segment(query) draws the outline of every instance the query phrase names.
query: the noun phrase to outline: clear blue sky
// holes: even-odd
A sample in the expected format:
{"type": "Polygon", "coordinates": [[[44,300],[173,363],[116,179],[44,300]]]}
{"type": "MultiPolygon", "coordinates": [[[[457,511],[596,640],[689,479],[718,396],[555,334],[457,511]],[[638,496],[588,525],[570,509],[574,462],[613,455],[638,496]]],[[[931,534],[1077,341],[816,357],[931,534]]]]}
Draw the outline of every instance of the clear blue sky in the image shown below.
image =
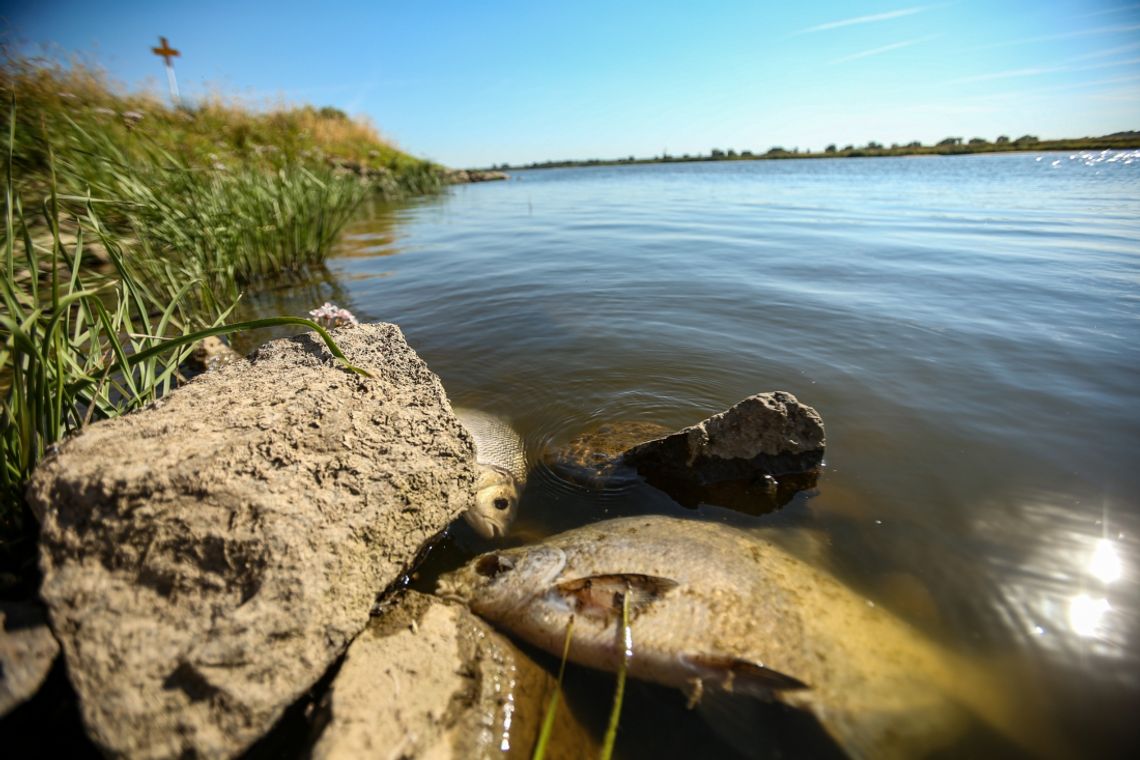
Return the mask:
{"type": "Polygon", "coordinates": [[[552,3],[415,0],[403,2],[101,2],[62,0],[22,0],[5,12],[7,40],[23,52],[84,55],[129,87],[166,87],[161,61],[149,51],[161,33],[183,54],[174,63],[184,96],[218,91],[264,103],[279,99],[333,106],[371,118],[384,135],[411,153],[459,167],[553,159],[708,153],[711,148],[763,151],[774,145],[819,149],[830,143],[935,141],[946,136],[1081,136],[1140,129],[1140,3],[1123,0],[974,0],[921,4],[900,0],[789,2],[618,0],[552,3]]]}

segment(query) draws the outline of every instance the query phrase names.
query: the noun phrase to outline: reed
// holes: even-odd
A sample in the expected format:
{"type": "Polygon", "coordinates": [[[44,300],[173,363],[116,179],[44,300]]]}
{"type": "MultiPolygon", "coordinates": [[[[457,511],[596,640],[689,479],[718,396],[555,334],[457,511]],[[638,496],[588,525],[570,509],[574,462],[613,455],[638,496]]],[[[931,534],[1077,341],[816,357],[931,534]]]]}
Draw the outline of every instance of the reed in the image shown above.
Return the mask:
{"type": "MultiPolygon", "coordinates": [[[[371,125],[349,117],[335,108],[281,107],[267,110],[215,98],[184,108],[169,108],[151,94],[117,95],[97,70],[79,64],[68,67],[9,57],[0,67],[0,89],[20,107],[10,116],[17,125],[10,154],[16,168],[15,187],[26,197],[45,196],[50,186],[67,203],[99,198],[103,223],[131,259],[180,272],[179,282],[194,279],[221,299],[231,299],[261,278],[297,270],[325,259],[339,230],[366,196],[389,198],[439,191],[444,185],[443,167],[409,156],[383,140],[371,125]]],[[[162,280],[165,273],[152,273],[143,268],[146,279],[162,280]]]]}
{"type": "Polygon", "coordinates": [[[617,674],[614,697],[609,720],[603,740],[600,756],[601,760],[610,760],[614,749],[624,697],[626,679],[629,662],[633,654],[632,630],[630,626],[629,591],[628,586],[621,599],[621,624],[619,630],[620,657],[617,674]]]}
{"type": "MultiPolygon", "coordinates": [[[[265,277],[306,266],[323,259],[340,229],[364,197],[381,190],[358,176],[302,156],[305,137],[292,134],[293,121],[319,118],[308,112],[272,118],[243,114],[244,124],[268,122],[284,147],[251,152],[248,160],[232,152],[208,165],[198,164],[200,148],[185,130],[199,117],[153,107],[135,119],[148,101],[111,96],[92,75],[4,69],[5,113],[3,260],[0,279],[0,541],[25,540],[30,529],[22,489],[35,466],[57,442],[91,422],[127,413],[163,396],[179,382],[178,370],[200,337],[261,327],[287,325],[316,329],[346,367],[352,369],[325,330],[310,320],[286,317],[235,324],[225,323],[243,290],[265,277]]],[[[335,139],[363,139],[368,133],[345,126],[335,139]]],[[[425,181],[412,175],[410,185],[425,181]]]]}
{"type": "Polygon", "coordinates": [[[53,231],[49,245],[41,246],[30,237],[22,203],[13,191],[10,161],[5,184],[4,271],[0,286],[5,313],[0,314],[0,374],[2,437],[0,441],[0,518],[5,534],[19,533],[24,527],[23,487],[36,465],[58,441],[93,421],[121,415],[159,399],[179,380],[178,371],[196,342],[207,336],[290,324],[316,330],[347,370],[368,374],[349,363],[326,330],[309,319],[280,317],[224,325],[232,305],[209,301],[210,310],[191,296],[200,281],[151,267],[148,274],[163,273],[164,279],[157,288],[147,285],[100,222],[95,202],[87,198],[85,218],[77,219],[79,234],[70,249],[61,241],[59,199],[54,191],[43,205],[44,218],[53,231]],[[96,234],[112,261],[113,273],[99,273],[84,266],[84,233],[96,234]]]}

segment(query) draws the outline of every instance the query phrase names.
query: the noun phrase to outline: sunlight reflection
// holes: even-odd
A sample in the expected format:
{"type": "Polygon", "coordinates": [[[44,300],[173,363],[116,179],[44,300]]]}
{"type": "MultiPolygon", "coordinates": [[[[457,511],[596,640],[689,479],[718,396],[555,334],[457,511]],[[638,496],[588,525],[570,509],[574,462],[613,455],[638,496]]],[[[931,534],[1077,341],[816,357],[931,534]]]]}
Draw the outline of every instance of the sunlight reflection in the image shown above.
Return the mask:
{"type": "Polygon", "coordinates": [[[1089,572],[1103,583],[1110,584],[1120,579],[1122,575],[1122,564],[1114,543],[1108,539],[1100,539],[1094,551],[1089,567],[1089,572]]]}
{"type": "MultiPolygon", "coordinates": [[[[1013,503],[991,509],[976,525],[992,543],[990,558],[992,576],[999,586],[1001,599],[996,608],[1012,631],[1020,631],[1038,650],[1069,659],[1077,650],[1085,656],[1137,663],[1138,653],[1133,641],[1140,624],[1136,574],[1128,569],[1140,555],[1140,546],[1131,538],[1134,515],[1103,504],[1089,509],[1061,502],[1051,495],[1029,492],[1013,503]],[[1111,533],[1108,514],[1113,514],[1111,533]]],[[[1112,670],[1113,676],[1134,683],[1137,677],[1119,668],[1112,670]]]]}
{"type": "Polygon", "coordinates": [[[1068,622],[1073,631],[1083,637],[1090,637],[1098,635],[1104,622],[1105,615],[1112,609],[1107,599],[1101,598],[1094,598],[1082,593],[1073,598],[1070,604],[1068,612],[1068,622]]]}

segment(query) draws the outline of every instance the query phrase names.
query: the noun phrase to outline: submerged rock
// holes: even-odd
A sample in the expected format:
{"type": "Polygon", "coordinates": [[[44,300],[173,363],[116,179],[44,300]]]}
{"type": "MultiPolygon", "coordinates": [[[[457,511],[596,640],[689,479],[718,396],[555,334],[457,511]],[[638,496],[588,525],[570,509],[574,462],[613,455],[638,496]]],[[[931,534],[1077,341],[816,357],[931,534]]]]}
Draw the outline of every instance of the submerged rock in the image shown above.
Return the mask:
{"type": "Polygon", "coordinates": [[[34,695],[45,680],[59,651],[59,646],[47,624],[47,618],[44,610],[40,605],[30,602],[15,602],[1,601],[0,606],[0,717],[4,716],[14,708],[34,695]]]}
{"type": "Polygon", "coordinates": [[[473,443],[452,414],[442,386],[393,325],[377,324],[336,330],[335,339],[352,362],[374,373],[369,379],[339,369],[314,333],[268,343],[243,362],[205,374],[146,410],[90,426],[39,467],[28,488],[28,501],[42,521],[40,556],[44,577],[41,593],[64,652],[87,732],[107,755],[140,758],[182,756],[230,757],[250,746],[335,661],[366,624],[377,593],[404,574],[423,545],[471,505],[475,478],[473,443]]]}
{"type": "Polygon", "coordinates": [[[602,424],[577,435],[564,445],[545,453],[543,460],[558,475],[570,481],[589,488],[610,488],[625,484],[637,475],[631,466],[623,466],[622,457],[625,451],[641,443],[670,433],[670,429],[663,425],[645,421],[629,420],[602,424]]]}
{"type": "MultiPolygon", "coordinates": [[[[452,758],[531,757],[549,697],[557,687],[554,678],[533,660],[465,608],[411,591],[372,622],[351,647],[332,685],[328,700],[329,722],[313,750],[315,760],[448,757],[452,758]]],[[[564,700],[560,705],[547,756],[553,758],[593,755],[593,741],[564,700]]]]}

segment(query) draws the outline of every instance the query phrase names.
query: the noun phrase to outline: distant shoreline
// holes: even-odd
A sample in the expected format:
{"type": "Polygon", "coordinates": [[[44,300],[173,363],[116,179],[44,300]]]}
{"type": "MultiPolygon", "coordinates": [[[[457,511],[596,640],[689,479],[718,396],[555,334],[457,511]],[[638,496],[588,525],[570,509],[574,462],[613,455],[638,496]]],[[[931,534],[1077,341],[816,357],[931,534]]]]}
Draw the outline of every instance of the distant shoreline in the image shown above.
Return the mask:
{"type": "Polygon", "coordinates": [[[615,159],[562,160],[513,165],[505,164],[493,165],[484,170],[500,171],[536,169],[671,163],[838,158],[910,156],[938,156],[1017,152],[1085,150],[1140,149],[1140,131],[1129,131],[1098,137],[1068,138],[1052,140],[1041,140],[1029,135],[1013,140],[999,137],[996,142],[980,141],[979,137],[967,143],[960,138],[948,138],[935,145],[910,144],[885,146],[873,142],[861,147],[849,145],[840,149],[833,145],[822,151],[798,151],[774,147],[763,153],[713,149],[710,154],[672,156],[667,154],[648,158],[631,157],[615,159]]]}

